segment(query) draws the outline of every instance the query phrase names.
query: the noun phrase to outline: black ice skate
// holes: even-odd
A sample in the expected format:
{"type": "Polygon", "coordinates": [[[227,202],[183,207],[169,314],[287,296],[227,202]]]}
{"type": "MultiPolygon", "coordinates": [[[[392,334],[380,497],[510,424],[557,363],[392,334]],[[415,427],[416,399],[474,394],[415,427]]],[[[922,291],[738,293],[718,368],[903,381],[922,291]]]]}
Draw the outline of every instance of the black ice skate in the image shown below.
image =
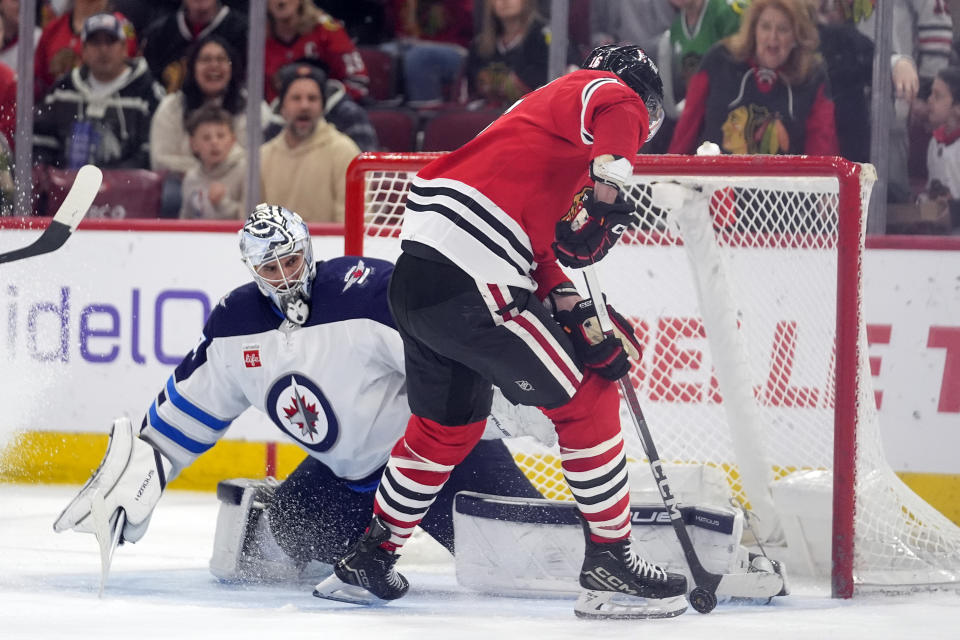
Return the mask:
{"type": "Polygon", "coordinates": [[[575,604],[575,614],[581,617],[627,618],[672,617],[680,614],[687,610],[685,596],[687,584],[686,578],[682,574],[671,573],[639,557],[632,549],[630,539],[612,543],[597,543],[592,541],[585,526],[586,549],[584,561],[579,579],[580,585],[586,589],[575,604]]]}
{"type": "Polygon", "coordinates": [[[316,585],[313,593],[316,597],[357,604],[375,604],[400,598],[407,592],[410,583],[393,568],[399,556],[378,546],[390,538],[391,533],[378,516],[374,516],[367,530],[343,557],[335,563],[333,575],[316,585]]]}

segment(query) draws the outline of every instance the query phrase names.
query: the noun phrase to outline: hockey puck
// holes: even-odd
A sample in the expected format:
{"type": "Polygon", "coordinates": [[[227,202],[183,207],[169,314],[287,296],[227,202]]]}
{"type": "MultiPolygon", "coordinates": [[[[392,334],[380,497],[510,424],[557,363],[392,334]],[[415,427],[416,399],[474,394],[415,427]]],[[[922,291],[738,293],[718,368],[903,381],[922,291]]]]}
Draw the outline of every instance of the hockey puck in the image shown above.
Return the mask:
{"type": "Polygon", "coordinates": [[[710,612],[717,606],[717,597],[713,592],[701,587],[697,587],[690,592],[689,601],[694,610],[700,613],[705,614],[710,612]]]}

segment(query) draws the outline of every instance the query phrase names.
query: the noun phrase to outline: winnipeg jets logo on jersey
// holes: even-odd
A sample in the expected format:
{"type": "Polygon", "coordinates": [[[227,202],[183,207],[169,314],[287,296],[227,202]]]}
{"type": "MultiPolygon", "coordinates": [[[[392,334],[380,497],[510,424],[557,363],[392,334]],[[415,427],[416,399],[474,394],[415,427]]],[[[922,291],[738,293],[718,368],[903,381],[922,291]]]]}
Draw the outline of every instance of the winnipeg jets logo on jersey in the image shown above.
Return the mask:
{"type": "Polygon", "coordinates": [[[356,283],[359,287],[365,285],[368,278],[375,270],[373,267],[367,267],[363,260],[359,260],[356,265],[350,268],[343,277],[345,284],[341,292],[344,292],[356,283]]]}
{"type": "Polygon", "coordinates": [[[282,430],[310,449],[319,452],[327,451],[336,443],[340,433],[339,422],[330,403],[317,385],[310,378],[298,373],[289,373],[282,376],[268,388],[265,409],[272,421],[282,430]]]}

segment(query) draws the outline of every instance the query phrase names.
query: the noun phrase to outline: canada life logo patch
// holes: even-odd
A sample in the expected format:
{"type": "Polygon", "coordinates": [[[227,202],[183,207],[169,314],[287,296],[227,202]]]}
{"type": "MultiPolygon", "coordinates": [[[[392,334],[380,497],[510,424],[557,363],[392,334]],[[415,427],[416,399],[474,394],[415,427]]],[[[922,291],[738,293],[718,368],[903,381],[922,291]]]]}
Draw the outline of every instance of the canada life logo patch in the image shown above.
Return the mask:
{"type": "Polygon", "coordinates": [[[260,345],[255,344],[253,345],[244,345],[242,348],[243,360],[245,368],[256,368],[262,366],[260,352],[260,345]]]}
{"type": "Polygon", "coordinates": [[[340,433],[339,423],[331,405],[317,384],[309,378],[299,373],[286,373],[271,384],[268,390],[265,406],[266,412],[277,427],[313,451],[324,452],[328,450],[336,443],[340,433]]]}

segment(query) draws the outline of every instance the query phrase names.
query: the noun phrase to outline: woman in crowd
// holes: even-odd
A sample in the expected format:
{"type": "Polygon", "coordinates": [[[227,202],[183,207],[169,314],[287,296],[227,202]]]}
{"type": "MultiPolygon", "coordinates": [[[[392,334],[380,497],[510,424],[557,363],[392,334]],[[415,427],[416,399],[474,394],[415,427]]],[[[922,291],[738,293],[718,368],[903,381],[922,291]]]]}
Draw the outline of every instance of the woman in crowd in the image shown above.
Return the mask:
{"type": "MultiPolygon", "coordinates": [[[[216,104],[230,113],[234,119],[234,131],[237,141],[242,147],[246,142],[246,96],[243,88],[244,76],[239,57],[231,45],[217,35],[208,35],[196,42],[188,53],[184,84],[180,90],[164,97],[152,118],[150,134],[150,152],[151,168],[156,171],[165,170],[183,173],[198,166],[198,160],[191,151],[189,135],[186,128],[186,123],[191,114],[204,104],[216,104]]],[[[261,101],[261,126],[266,127],[271,117],[270,109],[261,101]]]]}
{"type": "Polygon", "coordinates": [[[470,96],[481,99],[491,106],[506,107],[528,92],[547,82],[550,33],[546,23],[537,11],[537,0],[485,0],[482,27],[469,50],[467,60],[467,74],[470,96]]]}
{"type": "Polygon", "coordinates": [[[805,0],[753,0],[737,33],[721,41],[707,52],[687,88],[685,107],[675,129],[669,148],[669,153],[692,153],[703,140],[717,143],[726,153],[837,155],[838,148],[833,105],[825,68],[817,52],[818,37],[805,0]]]}

